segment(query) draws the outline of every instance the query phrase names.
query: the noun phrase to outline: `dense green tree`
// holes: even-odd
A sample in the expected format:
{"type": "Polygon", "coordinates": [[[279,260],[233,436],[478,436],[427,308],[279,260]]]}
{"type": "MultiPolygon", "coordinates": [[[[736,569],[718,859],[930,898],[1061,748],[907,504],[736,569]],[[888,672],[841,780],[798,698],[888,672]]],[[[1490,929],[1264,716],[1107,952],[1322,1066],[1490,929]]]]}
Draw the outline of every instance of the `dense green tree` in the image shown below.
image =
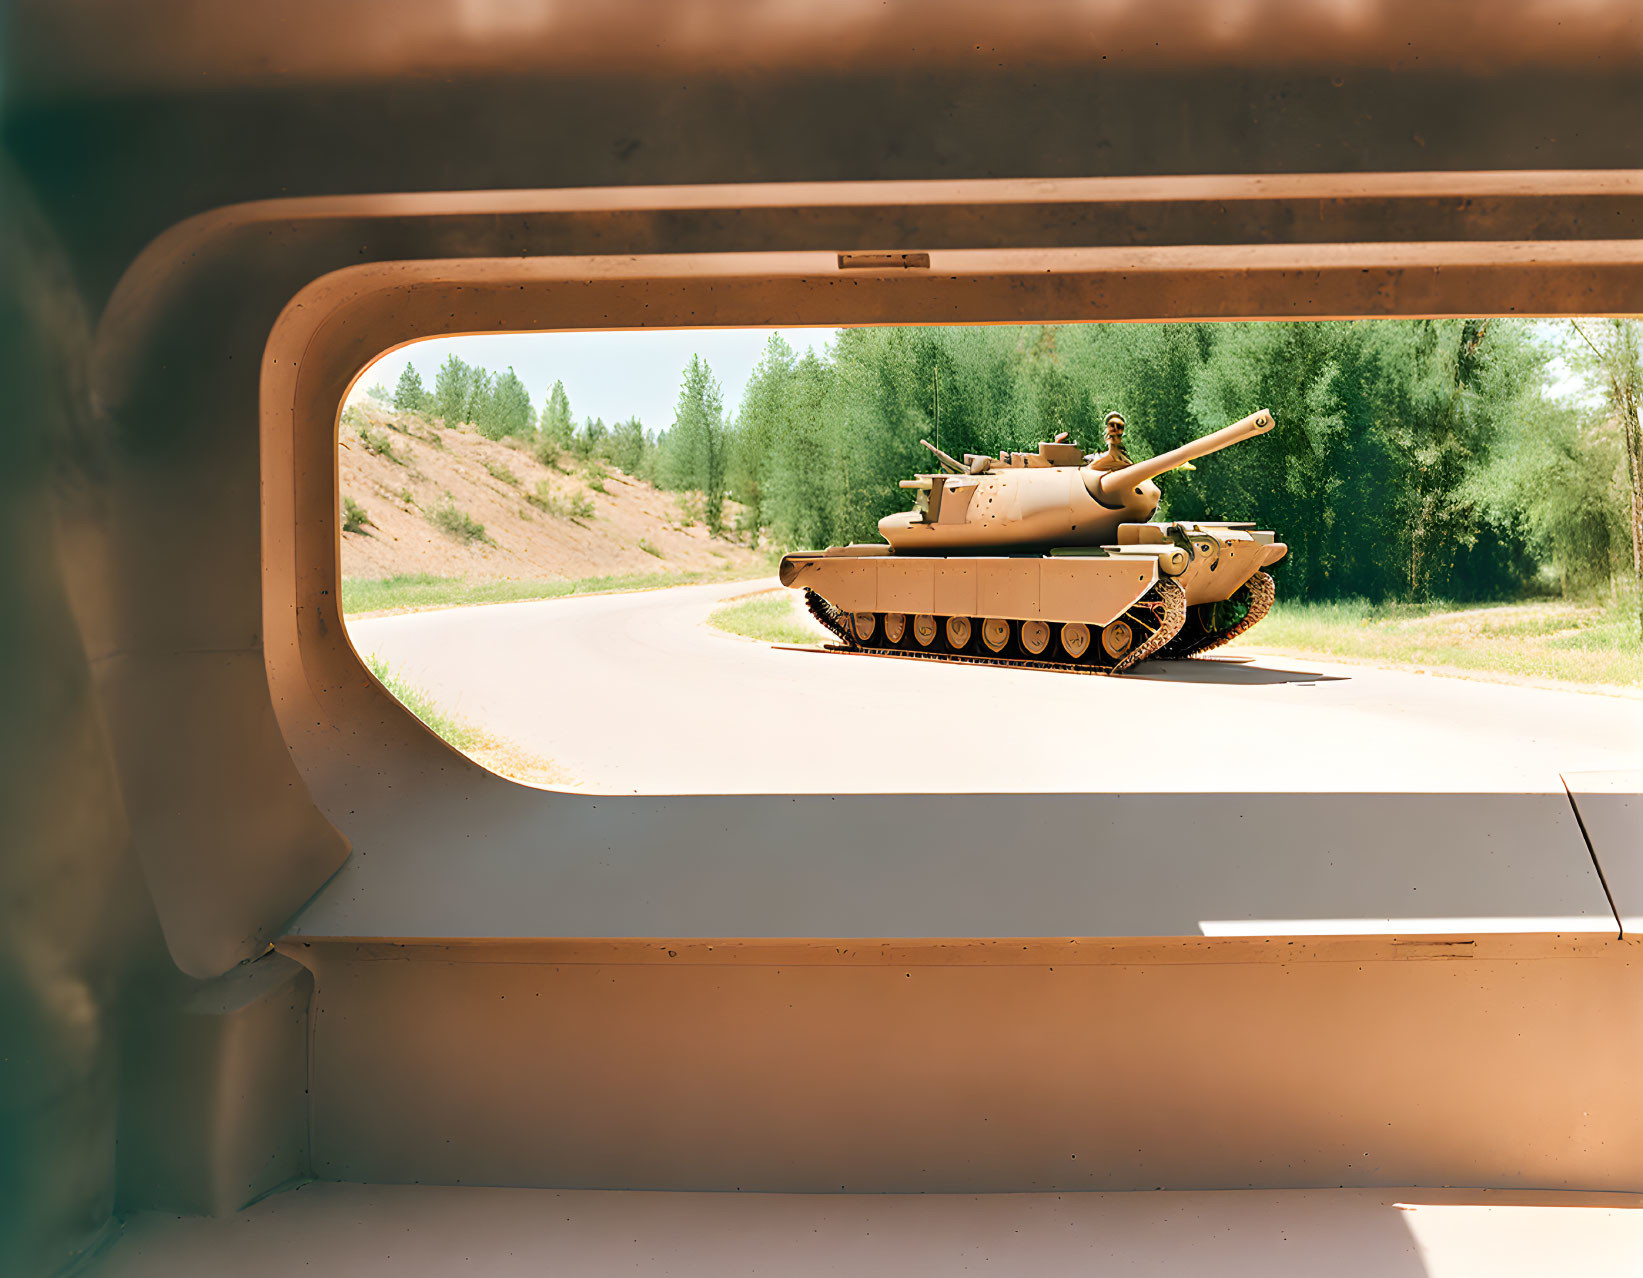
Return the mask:
{"type": "MultiPolygon", "coordinates": [[[[1592,547],[1625,530],[1624,503],[1609,497],[1582,519],[1607,475],[1624,489],[1621,425],[1606,453],[1592,442],[1605,432],[1546,399],[1548,351],[1533,325],[1516,320],[844,329],[824,355],[799,359],[774,339],[748,382],[731,432],[727,481],[749,531],[765,527],[783,544],[805,547],[876,538],[876,521],[907,502],[896,481],[932,466],[921,437],[956,455],[1027,448],[1062,431],[1091,452],[1104,446],[1102,419],[1112,409],[1126,414],[1130,455],[1144,458],[1268,406],[1278,418],[1278,431],[1162,477],[1164,517],[1248,519],[1279,530],[1292,549],[1282,569],[1288,597],[1498,597],[1523,588],[1536,572],[1535,555],[1604,566],[1592,547]],[[1568,508],[1533,498],[1555,466],[1567,471],[1568,508]]],[[[666,482],[699,487],[697,430],[681,419],[684,435],[665,444],[666,482]]]]}
{"type": "Polygon", "coordinates": [[[510,366],[505,372],[496,377],[491,388],[483,432],[493,438],[512,437],[531,440],[535,434],[535,413],[528,390],[510,366]]]}
{"type": "Polygon", "coordinates": [[[766,482],[778,464],[778,445],[790,422],[796,361],[793,350],[778,333],[771,335],[760,363],[755,368],[746,387],[729,448],[727,480],[731,494],[743,507],[742,526],[756,545],[760,528],[771,523],[772,513],[766,482]]]}
{"type": "Polygon", "coordinates": [[[483,435],[490,438],[500,438],[502,433],[499,426],[495,391],[496,383],[495,375],[482,367],[470,366],[462,420],[473,425],[483,435]]]}
{"type": "Polygon", "coordinates": [[[632,417],[618,423],[611,431],[608,449],[608,454],[611,461],[629,475],[638,476],[645,473],[647,458],[652,446],[639,417],[632,417]]]}
{"type": "Polygon", "coordinates": [[[592,457],[605,455],[607,447],[609,432],[602,418],[589,418],[584,421],[580,429],[575,432],[572,441],[572,451],[579,457],[585,460],[592,457]]]}
{"type": "MultiPolygon", "coordinates": [[[[1613,318],[1570,323],[1581,344],[1567,346],[1574,365],[1601,396],[1602,410],[1598,431],[1618,447],[1624,479],[1623,511],[1633,576],[1643,586],[1643,325],[1634,320],[1613,318]]],[[[1643,609],[1643,591],[1639,594],[1639,606],[1643,609]]]]}
{"type": "Polygon", "coordinates": [[[698,490],[703,493],[704,515],[710,531],[722,532],[728,457],[721,388],[706,362],[694,354],[686,370],[676,406],[674,422],[667,435],[661,468],[664,485],[673,489],[698,490]]]}
{"type": "Polygon", "coordinates": [[[447,428],[454,428],[464,421],[469,396],[470,372],[468,365],[453,353],[448,355],[437,370],[432,399],[433,415],[443,420],[447,428]]]}
{"type": "Polygon", "coordinates": [[[544,461],[552,462],[560,452],[570,450],[575,432],[575,424],[569,399],[562,380],[556,380],[549,392],[541,414],[538,442],[538,451],[544,461]]]}
{"type": "Polygon", "coordinates": [[[407,363],[397,382],[393,398],[393,405],[397,412],[423,412],[429,407],[430,397],[424,388],[419,373],[413,365],[407,363]]]}

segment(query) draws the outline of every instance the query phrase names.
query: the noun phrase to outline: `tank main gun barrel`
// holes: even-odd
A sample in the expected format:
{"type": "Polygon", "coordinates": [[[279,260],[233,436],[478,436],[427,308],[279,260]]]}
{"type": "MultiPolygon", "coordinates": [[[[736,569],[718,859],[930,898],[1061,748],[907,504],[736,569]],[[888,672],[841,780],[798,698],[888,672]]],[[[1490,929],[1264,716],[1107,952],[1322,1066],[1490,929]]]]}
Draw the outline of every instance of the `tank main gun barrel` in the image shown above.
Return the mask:
{"type": "Polygon", "coordinates": [[[1220,450],[1272,429],[1276,423],[1269,411],[1263,408],[1233,424],[1146,460],[1111,471],[1084,470],[1085,484],[1092,497],[1106,505],[1120,505],[1123,493],[1184,463],[1220,450]]]}

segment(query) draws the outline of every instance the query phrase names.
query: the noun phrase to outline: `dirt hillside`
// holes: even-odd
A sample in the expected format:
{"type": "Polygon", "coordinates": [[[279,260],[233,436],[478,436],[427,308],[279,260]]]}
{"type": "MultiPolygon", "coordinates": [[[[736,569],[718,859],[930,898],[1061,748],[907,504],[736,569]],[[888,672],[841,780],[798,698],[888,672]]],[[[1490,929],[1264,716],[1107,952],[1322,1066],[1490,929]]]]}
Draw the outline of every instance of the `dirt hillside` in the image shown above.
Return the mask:
{"type": "Polygon", "coordinates": [[[367,520],[361,531],[342,532],[342,571],[347,579],[374,579],[413,573],[482,580],[579,578],[615,574],[748,568],[764,561],[743,543],[713,537],[686,513],[677,495],[662,492],[606,463],[604,480],[566,454],[555,469],[538,462],[528,449],[482,438],[471,428],[449,429],[416,415],[392,413],[368,403],[348,408],[339,431],[340,494],[362,509],[367,520]]]}

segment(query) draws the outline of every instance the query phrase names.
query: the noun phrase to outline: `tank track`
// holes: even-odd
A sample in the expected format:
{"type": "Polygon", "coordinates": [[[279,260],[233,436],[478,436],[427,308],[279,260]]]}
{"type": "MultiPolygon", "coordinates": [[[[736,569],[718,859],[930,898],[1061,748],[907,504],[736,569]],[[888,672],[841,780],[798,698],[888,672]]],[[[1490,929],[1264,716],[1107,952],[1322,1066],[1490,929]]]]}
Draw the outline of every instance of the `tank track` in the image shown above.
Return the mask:
{"type": "Polygon", "coordinates": [[[1161,579],[1147,595],[1123,615],[1152,629],[1150,634],[1110,667],[1095,661],[1078,661],[997,654],[957,653],[942,650],[884,645],[867,646],[859,642],[847,617],[813,590],[804,589],[805,603],[813,618],[841,641],[828,650],[898,658],[929,660],[1010,668],[1045,669],[1091,675],[1119,675],[1163,649],[1178,634],[1188,615],[1184,591],[1172,579],[1161,579]],[[1156,614],[1156,625],[1135,615],[1139,612],[1156,614]]]}
{"type": "Polygon", "coordinates": [[[1263,571],[1257,571],[1242,589],[1250,593],[1250,607],[1240,621],[1225,630],[1196,636],[1177,636],[1160,655],[1162,659],[1168,660],[1193,658],[1221,647],[1247,631],[1265,617],[1275,601],[1275,583],[1273,578],[1263,571]]]}

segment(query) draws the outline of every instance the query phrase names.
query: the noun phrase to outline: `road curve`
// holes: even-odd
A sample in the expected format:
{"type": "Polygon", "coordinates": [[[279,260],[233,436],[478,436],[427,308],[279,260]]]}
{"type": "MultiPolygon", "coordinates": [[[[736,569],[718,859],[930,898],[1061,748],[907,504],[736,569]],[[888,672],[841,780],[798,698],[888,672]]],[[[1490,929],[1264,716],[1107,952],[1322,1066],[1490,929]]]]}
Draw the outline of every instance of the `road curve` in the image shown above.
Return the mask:
{"type": "Polygon", "coordinates": [[[770,580],[371,617],[348,623],[357,650],[381,657],[449,710],[560,765],[583,791],[611,793],[1108,792],[1561,792],[1560,772],[1643,767],[1643,700],[1457,679],[1279,656],[1250,656],[1230,647],[1210,660],[1147,663],[1121,679],[888,659],[777,647],[714,631],[705,619],[723,600],[774,586],[770,580]]]}

